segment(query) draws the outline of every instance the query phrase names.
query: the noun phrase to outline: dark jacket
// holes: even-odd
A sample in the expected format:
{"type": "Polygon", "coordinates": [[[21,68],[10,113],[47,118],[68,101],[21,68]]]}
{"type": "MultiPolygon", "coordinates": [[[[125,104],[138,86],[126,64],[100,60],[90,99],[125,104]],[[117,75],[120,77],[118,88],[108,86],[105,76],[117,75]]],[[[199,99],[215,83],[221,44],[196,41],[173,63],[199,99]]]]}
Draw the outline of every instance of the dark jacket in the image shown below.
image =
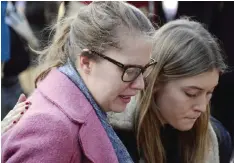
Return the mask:
{"type": "Polygon", "coordinates": [[[220,162],[221,163],[229,163],[231,157],[232,149],[232,143],[231,138],[229,133],[219,121],[213,117],[211,117],[211,119],[212,125],[214,129],[218,139],[219,145],[220,162]]]}
{"type": "MultiPolygon", "coordinates": [[[[166,154],[167,163],[181,163],[181,159],[180,161],[178,146],[173,144],[178,144],[178,131],[170,126],[169,125],[162,129],[161,134],[162,140],[166,154]]],[[[212,117],[211,119],[211,123],[217,136],[219,145],[219,151],[220,163],[229,163],[231,156],[232,149],[231,144],[231,139],[229,134],[219,121],[212,117]]],[[[137,150],[137,146],[134,132],[132,131],[127,130],[115,129],[116,132],[127,148],[134,161],[134,162],[138,162],[139,158],[139,156],[137,150]]]]}

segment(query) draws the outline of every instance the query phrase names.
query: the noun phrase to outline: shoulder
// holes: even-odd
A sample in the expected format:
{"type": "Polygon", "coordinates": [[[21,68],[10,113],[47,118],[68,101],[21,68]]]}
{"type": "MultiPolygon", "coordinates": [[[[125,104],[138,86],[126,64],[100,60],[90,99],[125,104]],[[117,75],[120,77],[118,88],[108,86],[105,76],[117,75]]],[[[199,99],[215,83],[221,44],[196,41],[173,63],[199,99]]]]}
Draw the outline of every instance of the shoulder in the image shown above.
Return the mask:
{"type": "Polygon", "coordinates": [[[5,162],[12,160],[9,162],[48,162],[52,160],[59,162],[67,162],[72,156],[74,152],[73,145],[74,147],[74,138],[71,130],[63,120],[59,119],[59,117],[55,115],[51,114],[38,113],[30,114],[24,116],[18,123],[14,128],[5,133],[6,134],[3,142],[2,143],[2,157],[5,162]]]}
{"type": "MultiPolygon", "coordinates": [[[[38,106],[50,103],[51,106],[51,104],[55,107],[70,119],[71,121],[79,123],[83,123],[85,122],[87,117],[93,110],[92,106],[88,99],[87,99],[83,93],[68,77],[58,70],[56,69],[52,69],[46,77],[45,79],[38,84],[38,88],[37,89],[40,95],[40,97],[36,99],[35,98],[35,103],[39,104],[38,106]]],[[[34,103],[34,101],[31,102],[34,103]]],[[[56,113],[58,113],[57,110],[56,113]]]]}
{"type": "MultiPolygon", "coordinates": [[[[46,128],[52,126],[49,126],[57,123],[60,124],[62,123],[67,126],[68,126],[69,123],[73,123],[72,122],[69,118],[69,117],[63,109],[53,101],[49,99],[42,93],[38,90],[36,89],[32,95],[32,96],[29,97],[32,104],[24,116],[22,117],[17,125],[17,126],[21,124],[22,123],[22,125],[28,125],[33,124],[34,121],[38,121],[40,123],[37,123],[38,126],[42,126],[46,128]],[[48,124],[44,126],[43,125],[44,122],[48,124]],[[27,121],[27,123],[23,123],[23,122],[27,121]]],[[[60,128],[60,126],[55,126],[55,128],[60,128]]]]}
{"type": "MultiPolygon", "coordinates": [[[[30,110],[21,118],[21,120],[10,130],[12,130],[10,135],[8,136],[12,139],[20,139],[23,137],[27,140],[40,138],[40,140],[51,141],[55,139],[59,140],[60,139],[64,141],[64,142],[68,142],[70,137],[68,136],[72,134],[72,130],[71,125],[69,127],[69,121],[65,119],[66,118],[61,116],[61,114],[56,113],[49,114],[51,113],[41,112],[29,112],[30,110]]],[[[35,109],[36,108],[32,108],[30,109],[35,109]]]]}
{"type": "Polygon", "coordinates": [[[30,97],[32,104],[28,110],[25,114],[16,125],[16,129],[20,130],[24,128],[31,129],[37,128],[36,131],[39,134],[41,131],[49,136],[53,136],[54,132],[60,132],[62,133],[57,136],[63,136],[63,133],[66,132],[66,135],[72,134],[73,129],[71,128],[77,127],[77,125],[73,123],[73,122],[69,116],[62,110],[60,106],[55,103],[42,94],[39,90],[35,90],[31,97],[30,97]],[[46,134],[45,131],[49,131],[46,134]]]}
{"type": "Polygon", "coordinates": [[[232,149],[232,145],[231,138],[229,133],[219,121],[213,117],[210,118],[211,124],[216,134],[218,141],[219,146],[220,162],[221,163],[229,162],[229,160],[231,156],[232,149]],[[225,160],[227,161],[224,161],[225,160]]]}
{"type": "Polygon", "coordinates": [[[212,126],[213,127],[218,139],[220,143],[225,143],[226,141],[226,144],[231,144],[231,138],[229,133],[222,124],[222,123],[213,117],[210,118],[210,119],[212,126]]]}

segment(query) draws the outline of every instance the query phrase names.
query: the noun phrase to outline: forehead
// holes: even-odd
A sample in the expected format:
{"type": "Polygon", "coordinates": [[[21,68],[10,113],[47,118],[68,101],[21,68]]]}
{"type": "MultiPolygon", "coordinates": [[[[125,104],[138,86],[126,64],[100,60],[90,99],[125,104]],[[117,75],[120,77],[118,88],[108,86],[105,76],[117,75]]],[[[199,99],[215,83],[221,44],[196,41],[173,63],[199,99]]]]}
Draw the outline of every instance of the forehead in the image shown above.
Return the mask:
{"type": "Polygon", "coordinates": [[[149,62],[150,57],[152,48],[152,42],[150,38],[147,38],[141,35],[132,35],[128,34],[124,35],[124,33],[121,37],[120,41],[120,45],[121,49],[120,50],[116,50],[114,53],[110,54],[113,57],[124,64],[133,64],[144,65],[149,62]]]}
{"type": "Polygon", "coordinates": [[[218,83],[219,78],[219,74],[218,70],[214,69],[214,70],[202,73],[203,74],[196,75],[191,77],[183,78],[171,81],[168,83],[169,87],[196,87],[208,90],[214,88],[218,83]]]}

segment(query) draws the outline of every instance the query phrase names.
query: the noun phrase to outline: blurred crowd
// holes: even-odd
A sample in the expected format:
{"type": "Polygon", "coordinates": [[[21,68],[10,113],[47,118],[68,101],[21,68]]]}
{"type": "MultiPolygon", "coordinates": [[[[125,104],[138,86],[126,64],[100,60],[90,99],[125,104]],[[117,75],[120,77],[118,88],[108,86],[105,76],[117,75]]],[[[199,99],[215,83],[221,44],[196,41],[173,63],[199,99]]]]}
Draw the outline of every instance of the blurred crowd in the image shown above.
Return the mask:
{"type": "MultiPolygon", "coordinates": [[[[74,15],[81,6],[89,4],[91,2],[82,2],[68,1],[64,2],[48,1],[41,2],[33,1],[21,1],[13,2],[1,1],[1,45],[2,49],[1,54],[1,70],[2,74],[1,91],[1,107],[2,119],[14,106],[23,90],[19,79],[19,75],[30,67],[36,67],[36,60],[37,56],[29,49],[42,50],[53,39],[53,35],[57,33],[49,29],[56,21],[64,16],[74,15]]],[[[130,1],[130,3],[141,9],[150,19],[155,25],[155,27],[159,27],[169,21],[184,16],[188,16],[206,25],[206,26],[212,34],[216,36],[220,43],[223,51],[226,56],[226,60],[230,71],[221,76],[218,87],[216,88],[211,101],[212,115],[220,121],[226,128],[232,137],[234,143],[234,104],[233,100],[234,90],[234,50],[232,46],[232,40],[234,37],[234,13],[234,2],[217,2],[219,1],[195,2],[191,1],[189,2],[165,1],[161,2],[147,1],[138,1],[136,2],[130,1]]]]}

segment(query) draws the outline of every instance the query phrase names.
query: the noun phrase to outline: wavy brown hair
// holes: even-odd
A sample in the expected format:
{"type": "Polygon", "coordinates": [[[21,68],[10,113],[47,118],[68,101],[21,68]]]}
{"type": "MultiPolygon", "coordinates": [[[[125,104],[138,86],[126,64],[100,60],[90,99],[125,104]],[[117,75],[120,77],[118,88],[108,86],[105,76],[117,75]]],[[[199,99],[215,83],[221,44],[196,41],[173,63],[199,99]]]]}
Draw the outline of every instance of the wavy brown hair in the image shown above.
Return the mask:
{"type": "MultiPolygon", "coordinates": [[[[181,78],[194,76],[217,68],[222,73],[226,68],[219,46],[215,39],[200,23],[186,19],[179,19],[168,23],[161,27],[156,33],[154,37],[152,56],[158,62],[151,74],[147,80],[148,82],[145,90],[141,94],[142,98],[139,106],[140,110],[138,115],[137,132],[137,137],[138,147],[146,162],[149,163],[166,163],[166,156],[160,136],[160,130],[163,126],[162,119],[154,97],[157,92],[156,87],[160,85],[165,84],[169,81],[181,78]]],[[[207,106],[207,110],[197,120],[191,130],[187,131],[179,132],[179,140],[180,156],[183,163],[203,163],[206,158],[208,150],[210,146],[208,128],[210,112],[209,106],[207,106]]]]}

